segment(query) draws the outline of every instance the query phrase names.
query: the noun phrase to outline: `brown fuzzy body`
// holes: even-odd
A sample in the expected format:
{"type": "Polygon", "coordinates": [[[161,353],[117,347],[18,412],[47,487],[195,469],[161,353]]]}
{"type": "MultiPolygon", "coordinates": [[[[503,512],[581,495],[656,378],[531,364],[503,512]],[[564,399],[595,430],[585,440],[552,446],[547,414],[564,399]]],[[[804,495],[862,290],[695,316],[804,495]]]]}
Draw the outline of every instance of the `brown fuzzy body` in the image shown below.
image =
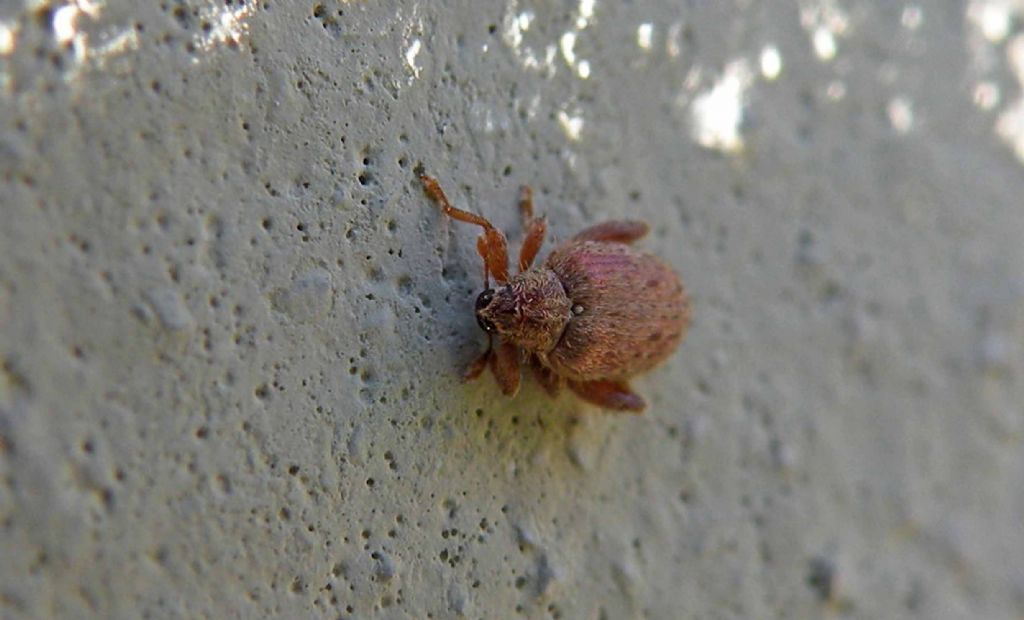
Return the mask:
{"type": "Polygon", "coordinates": [[[574,312],[555,346],[550,351],[538,353],[538,360],[558,375],[574,381],[588,381],[600,379],[624,379],[654,367],[674,351],[685,333],[692,316],[689,301],[679,278],[665,262],[654,256],[621,243],[590,241],[571,241],[552,252],[541,268],[551,270],[560,280],[572,307],[582,312],[574,312]]]}
{"type": "Polygon", "coordinates": [[[526,364],[553,397],[564,384],[584,400],[611,410],[639,413],[646,407],[644,399],[632,391],[626,380],[655,366],[671,354],[683,338],[691,320],[691,307],[681,280],[667,263],[630,245],[648,232],[647,224],[632,220],[612,220],[593,225],[554,250],[540,266],[531,267],[547,231],[545,219],[533,217],[532,192],[524,185],[519,199],[526,232],[518,257],[518,274],[510,274],[506,238],[487,219],[452,206],[435,178],[420,174],[426,194],[451,218],[479,226],[484,230],[477,241],[477,250],[485,265],[485,288],[477,298],[475,312],[478,324],[489,336],[489,347],[466,370],[464,377],[473,380],[489,367],[503,393],[513,397],[519,390],[521,365],[526,364]],[[489,286],[492,274],[497,286],[489,286]]]}

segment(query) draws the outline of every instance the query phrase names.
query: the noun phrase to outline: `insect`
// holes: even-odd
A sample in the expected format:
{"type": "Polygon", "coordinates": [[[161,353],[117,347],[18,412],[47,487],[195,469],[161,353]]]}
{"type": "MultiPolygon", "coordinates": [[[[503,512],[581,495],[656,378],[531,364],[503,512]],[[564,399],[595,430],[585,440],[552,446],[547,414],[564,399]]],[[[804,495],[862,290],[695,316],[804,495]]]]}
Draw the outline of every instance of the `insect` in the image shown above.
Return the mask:
{"type": "Polygon", "coordinates": [[[474,380],[489,366],[504,395],[515,396],[520,386],[521,366],[527,365],[547,392],[554,397],[564,385],[584,400],[610,410],[640,412],[645,408],[645,400],[631,390],[627,379],[660,363],[674,351],[683,338],[691,320],[691,306],[681,280],[666,262],[650,254],[635,249],[630,245],[648,232],[648,225],[640,221],[623,220],[607,221],[585,229],[552,251],[539,266],[532,266],[546,236],[546,220],[533,215],[532,191],[527,185],[521,188],[519,207],[525,223],[525,237],[519,252],[517,274],[509,273],[507,238],[484,217],[453,207],[435,178],[420,173],[425,193],[451,218],[483,227],[476,248],[483,261],[485,288],[476,299],[475,314],[479,326],[488,334],[489,346],[467,369],[463,379],[474,380]]]}

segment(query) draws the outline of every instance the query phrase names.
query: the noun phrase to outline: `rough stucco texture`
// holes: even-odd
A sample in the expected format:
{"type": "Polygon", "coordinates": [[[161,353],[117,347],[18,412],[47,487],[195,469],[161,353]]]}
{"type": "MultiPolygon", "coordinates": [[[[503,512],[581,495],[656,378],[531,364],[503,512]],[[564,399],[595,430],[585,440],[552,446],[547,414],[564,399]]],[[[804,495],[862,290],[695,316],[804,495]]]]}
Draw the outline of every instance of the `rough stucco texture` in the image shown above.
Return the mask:
{"type": "Polygon", "coordinates": [[[1024,163],[1017,69],[1024,66],[1023,12],[1006,3],[770,2],[340,2],[10,2],[0,7],[0,612],[3,618],[817,618],[1024,618],[1024,387],[1024,163]],[[490,377],[462,385],[458,373],[485,345],[470,309],[482,283],[473,227],[447,221],[423,195],[412,171],[422,163],[460,205],[484,214],[518,241],[517,186],[529,182],[556,241],[604,218],[638,217],[653,224],[642,246],[663,256],[683,275],[694,301],[695,323],[678,355],[634,384],[651,404],[645,417],[604,414],[563,395],[551,401],[529,377],[517,399],[505,400],[490,377]]]}

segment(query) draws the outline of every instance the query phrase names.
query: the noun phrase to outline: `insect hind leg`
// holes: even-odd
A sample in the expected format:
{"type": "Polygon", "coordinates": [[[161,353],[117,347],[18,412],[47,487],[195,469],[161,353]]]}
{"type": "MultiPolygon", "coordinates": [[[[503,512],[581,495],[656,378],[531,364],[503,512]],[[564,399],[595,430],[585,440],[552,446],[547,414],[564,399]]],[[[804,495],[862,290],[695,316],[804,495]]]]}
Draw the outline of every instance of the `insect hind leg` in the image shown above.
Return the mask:
{"type": "Polygon", "coordinates": [[[596,380],[588,382],[569,381],[569,386],[571,390],[584,400],[609,410],[637,413],[641,413],[646,405],[644,399],[632,391],[626,382],[610,380],[596,380]]]}
{"type": "Polygon", "coordinates": [[[645,222],[633,220],[611,220],[588,227],[573,237],[573,241],[597,241],[629,244],[645,236],[649,230],[649,226],[645,222]]]}

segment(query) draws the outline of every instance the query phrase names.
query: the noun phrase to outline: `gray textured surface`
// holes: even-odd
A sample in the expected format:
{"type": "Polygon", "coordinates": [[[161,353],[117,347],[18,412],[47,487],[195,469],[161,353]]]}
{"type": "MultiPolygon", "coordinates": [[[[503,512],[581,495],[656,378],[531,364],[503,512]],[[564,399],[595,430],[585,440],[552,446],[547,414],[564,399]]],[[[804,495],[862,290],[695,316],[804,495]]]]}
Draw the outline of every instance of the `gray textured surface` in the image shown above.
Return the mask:
{"type": "Polygon", "coordinates": [[[1024,5],[994,1],[900,5],[888,2],[718,3],[340,3],[332,0],[251,4],[83,2],[76,6],[35,1],[0,4],[0,615],[4,618],[216,617],[489,618],[1024,618],[1024,404],[1024,126],[1019,99],[1024,76],[1024,5]],[[445,221],[419,191],[411,170],[420,162],[438,176],[457,204],[482,212],[517,238],[516,186],[531,183],[558,239],[605,217],[640,216],[654,225],[643,246],[664,255],[682,273],[695,300],[695,324],[679,355],[635,384],[652,405],[644,419],[601,414],[566,396],[551,402],[530,379],[514,402],[502,399],[491,378],[462,386],[456,374],[484,345],[469,309],[481,283],[472,229],[445,221]],[[741,124],[720,115],[731,102],[744,102],[741,124]]]}

